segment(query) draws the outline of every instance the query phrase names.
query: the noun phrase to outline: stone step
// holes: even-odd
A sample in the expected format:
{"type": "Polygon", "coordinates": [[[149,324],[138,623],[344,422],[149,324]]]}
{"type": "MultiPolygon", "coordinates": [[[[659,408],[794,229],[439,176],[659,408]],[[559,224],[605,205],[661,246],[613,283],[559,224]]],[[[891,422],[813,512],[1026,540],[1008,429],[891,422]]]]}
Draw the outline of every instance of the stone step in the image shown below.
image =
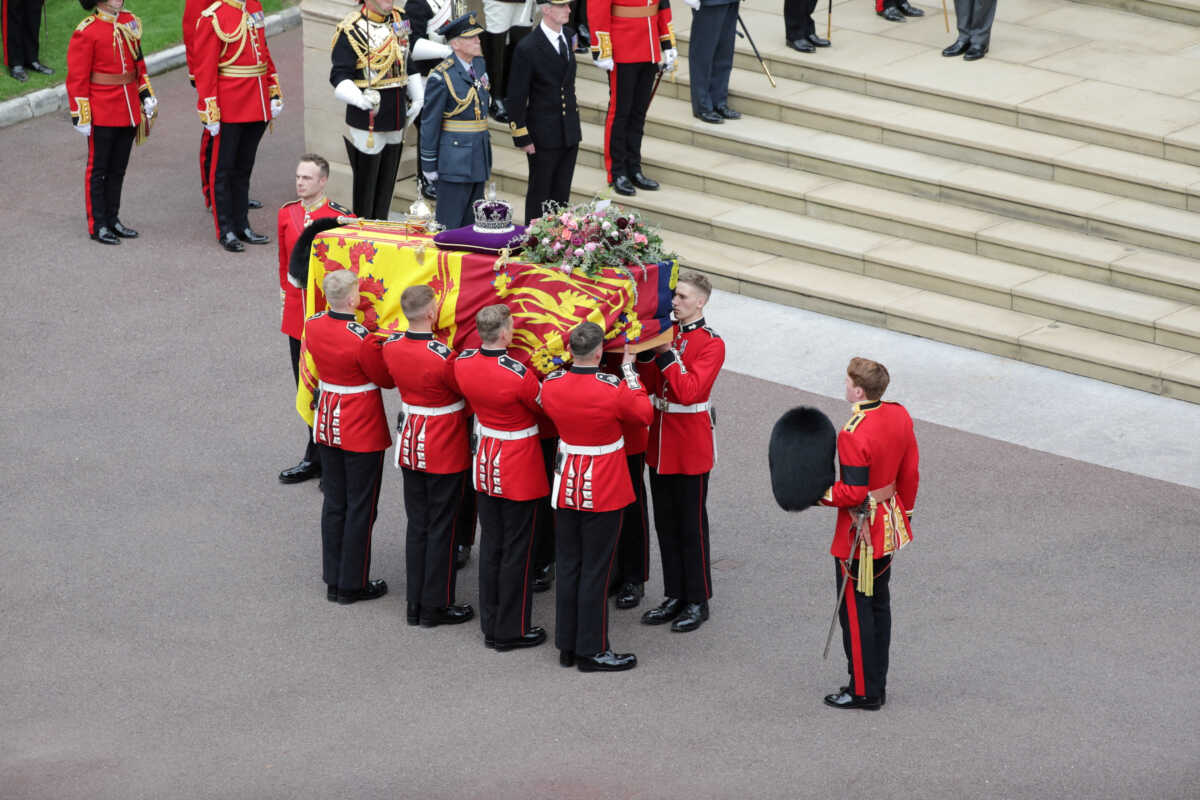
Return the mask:
{"type": "Polygon", "coordinates": [[[1196,0],[1073,0],[1077,2],[1111,8],[1193,26],[1200,26],[1200,1],[1196,0]]]}
{"type": "MultiPolygon", "coordinates": [[[[1001,170],[1182,209],[1200,210],[1200,166],[1195,166],[965,116],[778,77],[778,88],[772,89],[762,75],[735,68],[730,79],[730,103],[739,110],[756,118],[773,120],[1001,170]]],[[[657,98],[672,98],[691,103],[686,57],[677,71],[659,84],[657,98]]],[[[607,72],[581,64],[580,77],[607,85],[607,72]]]]}
{"type": "MultiPolygon", "coordinates": [[[[646,122],[646,135],[703,149],[904,193],[1119,240],[1188,257],[1200,257],[1200,216],[1188,211],[1014,173],[837,134],[809,129],[779,121],[748,117],[728,125],[710,125],[691,117],[690,103],[670,98],[655,98],[646,122]]],[[[602,126],[609,97],[603,84],[579,80],[577,87],[582,120],[602,126]]]]}

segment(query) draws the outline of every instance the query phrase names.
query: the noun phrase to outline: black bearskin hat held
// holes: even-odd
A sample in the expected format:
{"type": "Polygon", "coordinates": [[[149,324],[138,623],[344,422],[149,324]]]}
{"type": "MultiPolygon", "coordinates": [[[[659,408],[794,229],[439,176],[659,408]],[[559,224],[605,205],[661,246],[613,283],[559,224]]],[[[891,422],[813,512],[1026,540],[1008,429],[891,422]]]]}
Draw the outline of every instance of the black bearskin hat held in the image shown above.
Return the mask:
{"type": "Polygon", "coordinates": [[[341,226],[340,217],[327,217],[312,221],[298,239],[289,258],[288,270],[290,283],[301,288],[307,288],[309,265],[312,245],[317,234],[341,226]]]}
{"type": "Polygon", "coordinates": [[[770,439],[768,456],[773,494],[779,506],[788,511],[799,511],[816,504],[835,481],[834,459],[836,452],[837,432],[828,417],[818,409],[802,406],[787,411],[773,427],[770,439]]]}

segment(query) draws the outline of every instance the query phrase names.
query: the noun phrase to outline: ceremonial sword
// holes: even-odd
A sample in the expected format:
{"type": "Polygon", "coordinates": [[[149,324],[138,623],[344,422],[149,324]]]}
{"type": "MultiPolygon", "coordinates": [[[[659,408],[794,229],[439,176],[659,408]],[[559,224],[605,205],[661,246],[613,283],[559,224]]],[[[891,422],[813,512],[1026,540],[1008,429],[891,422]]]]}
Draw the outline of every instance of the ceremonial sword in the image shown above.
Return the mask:
{"type": "Polygon", "coordinates": [[[742,28],[743,33],[735,31],[740,37],[746,38],[751,47],[756,58],[768,78],[772,88],[776,88],[777,85],[749,32],[749,31],[739,12],[738,17],[738,21],[742,28]]]}
{"type": "Polygon", "coordinates": [[[856,534],[851,547],[850,556],[844,563],[839,559],[843,572],[841,584],[823,652],[823,660],[827,660],[834,632],[838,622],[840,609],[845,595],[847,585],[851,579],[849,566],[863,539],[862,512],[856,512],[854,525],[856,534]]]}

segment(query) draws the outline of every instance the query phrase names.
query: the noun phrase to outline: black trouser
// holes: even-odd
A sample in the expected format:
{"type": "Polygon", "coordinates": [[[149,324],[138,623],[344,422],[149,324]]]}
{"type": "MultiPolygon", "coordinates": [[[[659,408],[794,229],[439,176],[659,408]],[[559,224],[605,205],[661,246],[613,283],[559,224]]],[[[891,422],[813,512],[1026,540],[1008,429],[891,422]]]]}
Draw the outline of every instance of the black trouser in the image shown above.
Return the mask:
{"type": "Polygon", "coordinates": [[[436,219],[439,224],[451,229],[473,225],[474,219],[472,204],[483,197],[484,182],[472,183],[462,183],[446,181],[439,178],[437,185],[436,219]]]}
{"type": "Polygon", "coordinates": [[[249,186],[258,146],[267,126],[265,121],[234,123],[221,122],[219,133],[213,140],[212,174],[211,185],[214,216],[218,238],[229,232],[240,232],[249,227],[248,214],[249,186]]]}
{"type": "Polygon", "coordinates": [[[717,5],[703,5],[693,12],[689,48],[689,79],[693,113],[703,113],[727,105],[729,81],[733,62],[734,46],[738,15],[739,2],[717,5]]]}
{"type": "MultiPolygon", "coordinates": [[[[555,517],[551,503],[551,499],[548,495],[539,502],[538,519],[535,532],[534,553],[534,569],[540,571],[555,562],[555,517]]],[[[555,462],[557,453],[558,439],[554,437],[540,438],[540,445],[549,485],[553,486],[555,462]]]]}
{"type": "Polygon", "coordinates": [[[617,559],[620,582],[643,583],[648,579],[649,560],[648,515],[647,496],[644,477],[644,453],[626,455],[629,471],[635,494],[635,500],[623,509],[617,559]]]}
{"type": "Polygon", "coordinates": [[[555,527],[557,544],[556,571],[557,576],[555,644],[561,650],[567,650],[586,655],[594,655],[609,649],[607,634],[607,589],[614,566],[616,544],[620,532],[621,510],[594,512],[560,509],[555,512],[555,527]]]}
{"type": "MultiPolygon", "coordinates": [[[[301,340],[288,336],[289,342],[292,368],[298,391],[300,382],[299,365],[301,346],[301,340]]],[[[306,446],[303,460],[320,465],[320,460],[319,450],[314,441],[312,427],[309,426],[306,446]]]]}
{"type": "Polygon", "coordinates": [[[211,192],[213,138],[206,128],[203,128],[199,154],[199,159],[201,174],[201,186],[206,208],[212,208],[211,192]]]}
{"type": "Polygon", "coordinates": [[[818,0],[784,0],[783,10],[786,41],[791,42],[807,38],[816,32],[812,15],[818,0]]]}
{"type": "Polygon", "coordinates": [[[529,27],[515,26],[502,33],[483,32],[480,37],[481,49],[490,83],[489,93],[493,99],[502,99],[508,96],[507,81],[516,44],[533,29],[529,27]]]}
{"type": "Polygon", "coordinates": [[[366,154],[357,149],[350,140],[344,138],[347,153],[353,176],[353,213],[360,218],[387,220],[393,196],[403,147],[402,143],[388,144],[377,154],[366,154]]]}
{"type": "Polygon", "coordinates": [[[454,554],[456,519],[466,485],[467,471],[439,475],[402,467],[405,508],[408,522],[406,536],[406,597],[409,604],[420,605],[423,612],[450,606],[455,599],[456,573],[454,554]]]}
{"type": "Polygon", "coordinates": [[[990,32],[994,19],[996,8],[996,0],[955,0],[956,18],[958,33],[958,40],[969,42],[972,47],[984,48],[988,46],[990,39],[990,32]]]}
{"type": "MultiPolygon", "coordinates": [[[[569,24],[571,28],[578,32],[582,26],[588,26],[588,20],[586,0],[579,0],[571,4],[571,15],[569,20],[569,24]]],[[[588,41],[582,41],[581,44],[588,44],[588,41]]]]}
{"type": "Polygon", "coordinates": [[[367,583],[370,568],[372,527],[376,518],[384,455],[384,451],[359,453],[319,444],[323,471],[324,502],[322,512],[323,574],[325,583],[344,591],[360,590],[367,583]]]}
{"type": "Polygon", "coordinates": [[[91,134],[88,138],[89,153],[85,179],[85,195],[89,234],[95,234],[100,227],[112,227],[118,220],[123,182],[136,132],[136,126],[105,126],[93,125],[91,134]]]}
{"type": "Polygon", "coordinates": [[[712,596],[709,550],[709,526],[706,505],[709,475],[660,474],[650,469],[650,487],[653,499],[655,523],[662,561],[665,596],[691,603],[702,603],[712,596]]]}
{"type": "Polygon", "coordinates": [[[455,530],[454,537],[455,545],[469,547],[475,544],[476,536],[477,510],[477,499],[475,491],[468,485],[460,499],[455,519],[455,530]]]}
{"type": "Polygon", "coordinates": [[[5,0],[4,5],[7,17],[4,21],[6,65],[10,67],[29,66],[39,58],[39,37],[43,0],[5,0]]]}
{"type": "Polygon", "coordinates": [[[527,155],[529,175],[525,208],[526,223],[542,215],[544,201],[551,200],[563,205],[569,205],[570,190],[578,152],[578,145],[565,148],[536,148],[535,153],[527,155]]]}
{"type": "Polygon", "coordinates": [[[646,119],[658,66],[653,62],[618,63],[609,75],[610,96],[605,129],[606,140],[605,161],[608,182],[612,182],[616,176],[624,175],[629,176],[642,169],[640,151],[646,119]]]}
{"type": "MultiPolygon", "coordinates": [[[[851,692],[856,695],[878,698],[886,686],[890,641],[891,621],[889,585],[891,556],[874,559],[874,581],[873,596],[867,597],[856,590],[847,592],[838,612],[843,634],[842,638],[851,680],[851,692]]],[[[842,561],[835,558],[836,588],[840,592],[845,573],[842,561]]],[[[851,560],[849,568],[853,589],[858,575],[858,560],[851,560]]]]}
{"type": "Polygon", "coordinates": [[[479,559],[480,613],[481,627],[485,638],[497,640],[517,639],[529,631],[532,607],[531,578],[533,537],[540,500],[517,501],[493,497],[483,493],[477,493],[478,509],[482,530],[479,559]]]}

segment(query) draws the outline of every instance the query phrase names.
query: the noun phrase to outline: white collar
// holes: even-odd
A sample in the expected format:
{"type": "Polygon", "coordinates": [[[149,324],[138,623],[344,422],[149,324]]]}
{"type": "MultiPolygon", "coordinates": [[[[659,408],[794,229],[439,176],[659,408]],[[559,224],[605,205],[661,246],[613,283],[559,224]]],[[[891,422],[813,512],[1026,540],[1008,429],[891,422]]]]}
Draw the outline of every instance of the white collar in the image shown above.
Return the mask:
{"type": "Polygon", "coordinates": [[[550,42],[555,51],[559,50],[560,35],[565,41],[565,34],[561,31],[558,33],[553,32],[546,24],[543,19],[538,26],[546,36],[550,42]]]}

